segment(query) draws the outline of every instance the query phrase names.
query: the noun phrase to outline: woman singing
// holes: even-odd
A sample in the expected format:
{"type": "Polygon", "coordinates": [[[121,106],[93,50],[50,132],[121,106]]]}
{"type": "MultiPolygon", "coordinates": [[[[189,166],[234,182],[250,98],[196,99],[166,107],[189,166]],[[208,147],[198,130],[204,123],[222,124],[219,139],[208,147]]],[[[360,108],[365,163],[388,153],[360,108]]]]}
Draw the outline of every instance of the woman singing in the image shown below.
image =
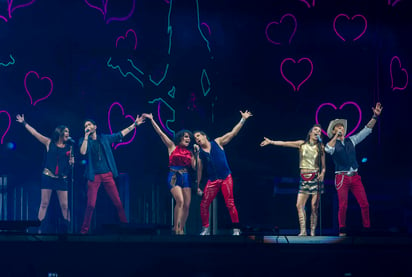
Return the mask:
{"type": "Polygon", "coordinates": [[[174,216],[174,224],[173,229],[174,233],[180,235],[185,233],[184,229],[186,221],[188,217],[191,198],[191,187],[189,173],[190,168],[196,169],[196,160],[193,153],[188,147],[192,145],[193,135],[189,130],[182,130],[176,133],[174,141],[173,141],[163,132],[155,121],[152,114],[143,114],[142,117],[150,119],[150,120],[154,129],[168,149],[169,159],[169,164],[168,187],[175,201],[174,216]]]}
{"type": "Polygon", "coordinates": [[[26,122],[24,116],[18,114],[16,117],[18,122],[24,125],[25,129],[46,147],[46,151],[47,151],[44,168],[42,173],[41,188],[41,201],[38,213],[38,219],[41,223],[46,215],[53,189],[57,194],[63,218],[64,218],[64,232],[67,232],[69,226],[70,218],[68,206],[68,179],[71,168],[74,162],[74,159],[72,153],[72,147],[69,143],[69,130],[67,126],[63,125],[56,127],[50,139],[44,136],[26,122]]]}
{"type": "Polygon", "coordinates": [[[307,236],[306,225],[306,214],[305,209],[306,203],[310,195],[312,195],[311,206],[310,229],[310,235],[315,237],[318,215],[318,210],[320,195],[323,191],[323,182],[326,168],[325,167],[325,153],[324,146],[321,141],[321,125],[315,124],[308,132],[306,140],[290,141],[273,141],[265,137],[260,146],[265,146],[270,144],[280,146],[298,148],[300,153],[300,182],[296,205],[298,214],[300,229],[299,236],[307,236]]]}

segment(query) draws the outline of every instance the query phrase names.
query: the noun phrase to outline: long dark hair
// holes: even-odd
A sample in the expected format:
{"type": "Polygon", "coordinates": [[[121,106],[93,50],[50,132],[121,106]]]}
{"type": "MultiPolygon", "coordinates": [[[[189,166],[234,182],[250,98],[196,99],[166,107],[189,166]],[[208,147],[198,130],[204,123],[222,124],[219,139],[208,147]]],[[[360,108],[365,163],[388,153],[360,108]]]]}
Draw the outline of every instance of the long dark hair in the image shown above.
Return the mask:
{"type": "Polygon", "coordinates": [[[188,136],[189,134],[190,140],[190,145],[189,143],[188,148],[192,148],[192,147],[194,143],[194,137],[192,132],[188,130],[184,129],[183,129],[179,131],[175,134],[174,139],[175,140],[173,140],[176,146],[180,144],[181,140],[187,132],[188,136]]]}
{"type": "Polygon", "coordinates": [[[57,143],[60,137],[62,137],[64,133],[64,129],[68,128],[69,127],[65,125],[60,125],[56,127],[51,136],[51,140],[53,143],[57,143]]]}
{"type": "MultiPolygon", "coordinates": [[[[317,139],[316,145],[317,143],[318,150],[319,156],[318,154],[318,159],[317,163],[320,164],[320,159],[322,155],[323,157],[324,151],[324,146],[322,142],[318,140],[317,139]]],[[[314,124],[310,129],[307,134],[307,136],[305,140],[305,143],[309,143],[310,139],[310,135],[313,130],[313,128],[318,127],[322,130],[321,125],[319,124],[314,124]]],[[[322,138],[323,140],[322,136],[322,132],[320,135],[321,140],[322,138]]]]}

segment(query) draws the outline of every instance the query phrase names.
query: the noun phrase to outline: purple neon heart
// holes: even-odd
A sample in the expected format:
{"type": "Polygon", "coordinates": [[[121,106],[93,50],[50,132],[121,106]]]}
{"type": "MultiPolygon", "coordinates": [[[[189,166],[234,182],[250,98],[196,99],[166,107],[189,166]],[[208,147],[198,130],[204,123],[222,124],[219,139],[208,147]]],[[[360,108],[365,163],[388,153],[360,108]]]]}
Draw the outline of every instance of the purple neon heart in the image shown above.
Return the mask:
{"type": "Polygon", "coordinates": [[[400,57],[394,56],[391,60],[390,66],[390,70],[391,84],[392,91],[399,90],[403,90],[407,87],[408,83],[408,74],[405,68],[402,68],[401,62],[399,58],[400,57]],[[394,86],[394,82],[393,73],[392,69],[393,63],[395,59],[398,61],[401,71],[405,73],[406,77],[406,82],[404,86],[402,87],[398,87],[394,86]]]}
{"type": "Polygon", "coordinates": [[[0,113],[1,115],[1,113],[5,113],[8,117],[8,127],[7,127],[5,132],[3,134],[1,138],[1,144],[3,144],[4,137],[5,137],[9,130],[11,125],[11,118],[10,114],[6,111],[5,110],[1,110],[0,113]]]}
{"type": "Polygon", "coordinates": [[[283,66],[286,61],[291,61],[296,64],[296,62],[295,60],[291,58],[287,58],[282,61],[280,67],[280,71],[283,78],[293,87],[294,91],[299,91],[299,89],[303,83],[305,83],[311,76],[313,72],[313,65],[312,61],[308,58],[304,57],[304,58],[299,59],[297,63],[299,63],[304,60],[308,61],[310,63],[311,67],[310,73],[308,75],[302,82],[301,81],[297,87],[293,84],[293,82],[288,79],[285,75],[283,71],[283,66]]]}
{"type": "Polygon", "coordinates": [[[312,4],[309,3],[305,0],[299,0],[302,2],[306,4],[308,8],[314,7],[315,5],[315,0],[312,0],[312,4]]]}
{"type": "Polygon", "coordinates": [[[24,80],[24,85],[26,92],[28,95],[30,99],[30,104],[32,104],[34,106],[39,102],[44,100],[48,98],[51,94],[53,90],[53,84],[52,80],[48,77],[44,77],[40,78],[38,73],[35,71],[28,71],[30,72],[26,73],[24,80]],[[33,102],[32,96],[31,95],[27,86],[27,76],[31,74],[35,74],[38,79],[42,80],[46,79],[50,82],[51,88],[50,86],[50,90],[47,95],[33,102]]]}
{"type": "Polygon", "coordinates": [[[89,0],[84,0],[87,5],[92,8],[97,10],[101,13],[102,13],[104,19],[106,23],[107,24],[108,24],[112,21],[125,21],[129,19],[132,15],[134,12],[135,8],[135,4],[136,0],[132,0],[132,7],[130,11],[126,16],[122,17],[111,17],[107,18],[108,8],[108,4],[109,0],[103,0],[102,3],[102,7],[97,6],[90,3],[89,0]]]}
{"type": "MultiPolygon", "coordinates": [[[[124,116],[124,110],[122,105],[118,102],[113,102],[115,103],[112,103],[108,111],[108,124],[111,135],[113,133],[111,125],[111,120],[110,122],[112,108],[115,106],[119,106],[121,110],[123,116],[132,120],[133,123],[135,120],[133,116],[129,115],[124,116]]],[[[130,144],[134,139],[136,134],[136,130],[135,128],[133,134],[132,138],[125,142],[123,142],[119,143],[114,146],[114,149],[117,149],[119,146],[124,145],[130,144]]]]}
{"type": "MultiPolygon", "coordinates": [[[[359,105],[356,103],[352,101],[346,101],[348,102],[344,102],[339,108],[340,111],[344,106],[349,105],[354,105],[357,109],[359,113],[359,118],[357,123],[353,130],[352,130],[346,134],[346,137],[348,137],[356,131],[360,124],[362,119],[362,113],[359,105]]],[[[332,103],[323,103],[317,108],[315,116],[316,124],[320,124],[319,122],[318,115],[321,108],[325,106],[330,106],[334,108],[334,110],[337,110],[337,107],[332,103]]],[[[327,133],[322,129],[322,133],[326,135],[327,137],[327,133]]]]}
{"type": "Polygon", "coordinates": [[[278,25],[278,24],[282,23],[283,19],[287,16],[292,17],[292,18],[294,22],[294,29],[291,35],[290,34],[289,43],[290,44],[293,37],[296,31],[297,27],[297,21],[295,16],[291,14],[286,14],[281,17],[280,22],[273,21],[269,23],[266,27],[265,32],[267,40],[272,43],[276,45],[280,45],[282,43],[278,42],[277,42],[271,39],[268,33],[268,29],[274,24],[278,25]]]}
{"type": "MultiPolygon", "coordinates": [[[[25,3],[19,5],[13,6],[13,0],[7,0],[7,5],[8,17],[9,19],[13,17],[12,16],[13,12],[17,9],[26,7],[32,5],[35,1],[36,0],[32,0],[25,3]]],[[[5,20],[3,21],[8,22],[7,18],[3,16],[0,15],[0,19],[5,20]]]]}
{"type": "Polygon", "coordinates": [[[125,38],[127,38],[129,32],[131,32],[134,36],[134,50],[136,50],[137,46],[137,36],[134,30],[133,29],[130,29],[126,32],[125,36],[119,36],[116,40],[116,49],[118,46],[118,42],[120,39],[125,40],[125,38]]]}
{"type": "Polygon", "coordinates": [[[338,18],[343,16],[344,17],[348,19],[346,20],[352,20],[356,18],[357,17],[359,17],[363,19],[365,23],[365,26],[362,32],[357,37],[352,40],[355,41],[361,37],[366,31],[367,27],[367,22],[366,18],[362,15],[359,14],[355,15],[351,18],[349,18],[349,16],[345,14],[340,14],[336,16],[333,23],[333,28],[338,37],[342,39],[344,41],[346,41],[339,33],[336,28],[336,22],[338,18]]]}

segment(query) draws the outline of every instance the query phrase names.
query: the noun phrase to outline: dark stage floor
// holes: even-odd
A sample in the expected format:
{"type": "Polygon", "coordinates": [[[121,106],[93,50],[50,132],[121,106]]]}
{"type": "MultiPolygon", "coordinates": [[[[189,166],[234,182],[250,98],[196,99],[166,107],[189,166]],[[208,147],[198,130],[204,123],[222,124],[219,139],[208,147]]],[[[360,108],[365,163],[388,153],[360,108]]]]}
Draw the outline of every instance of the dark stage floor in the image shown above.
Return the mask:
{"type": "Polygon", "coordinates": [[[175,236],[159,234],[137,234],[77,235],[49,235],[13,234],[4,232],[0,234],[1,263],[0,276],[164,276],[193,276],[200,277],[223,276],[405,276],[412,276],[412,238],[404,236],[354,236],[341,238],[334,236],[300,237],[294,236],[211,236],[207,237],[193,236],[175,236]]]}

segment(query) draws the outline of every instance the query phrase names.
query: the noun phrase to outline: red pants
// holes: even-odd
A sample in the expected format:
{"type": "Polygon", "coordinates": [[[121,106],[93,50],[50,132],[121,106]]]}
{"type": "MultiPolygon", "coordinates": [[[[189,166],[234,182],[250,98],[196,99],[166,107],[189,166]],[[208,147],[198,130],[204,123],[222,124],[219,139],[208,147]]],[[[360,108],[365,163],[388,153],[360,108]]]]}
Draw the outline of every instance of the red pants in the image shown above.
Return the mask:
{"type": "Polygon", "coordinates": [[[113,174],[110,172],[108,173],[100,174],[96,174],[94,181],[88,181],[87,204],[82,227],[80,233],[84,234],[88,233],[92,217],[96,202],[98,190],[102,183],[105,189],[113,203],[117,211],[121,223],[127,223],[126,215],[122,205],[116,185],[113,178],[113,174]]]}
{"type": "Polygon", "coordinates": [[[238,217],[238,213],[234,203],[233,190],[233,180],[230,174],[226,179],[222,180],[220,179],[213,181],[208,181],[205,187],[203,197],[200,204],[200,211],[202,223],[202,227],[209,227],[209,207],[212,202],[217,195],[220,189],[221,190],[225,200],[226,205],[228,209],[231,219],[232,223],[238,223],[239,221],[238,217]]]}
{"type": "Polygon", "coordinates": [[[361,177],[357,174],[353,176],[348,176],[341,174],[335,174],[335,184],[337,191],[338,195],[339,209],[338,214],[339,228],[346,227],[346,217],[348,198],[348,191],[352,191],[359,205],[361,210],[362,222],[363,227],[368,228],[370,227],[369,209],[369,205],[365,191],[363,185],[361,181],[361,177]]]}

